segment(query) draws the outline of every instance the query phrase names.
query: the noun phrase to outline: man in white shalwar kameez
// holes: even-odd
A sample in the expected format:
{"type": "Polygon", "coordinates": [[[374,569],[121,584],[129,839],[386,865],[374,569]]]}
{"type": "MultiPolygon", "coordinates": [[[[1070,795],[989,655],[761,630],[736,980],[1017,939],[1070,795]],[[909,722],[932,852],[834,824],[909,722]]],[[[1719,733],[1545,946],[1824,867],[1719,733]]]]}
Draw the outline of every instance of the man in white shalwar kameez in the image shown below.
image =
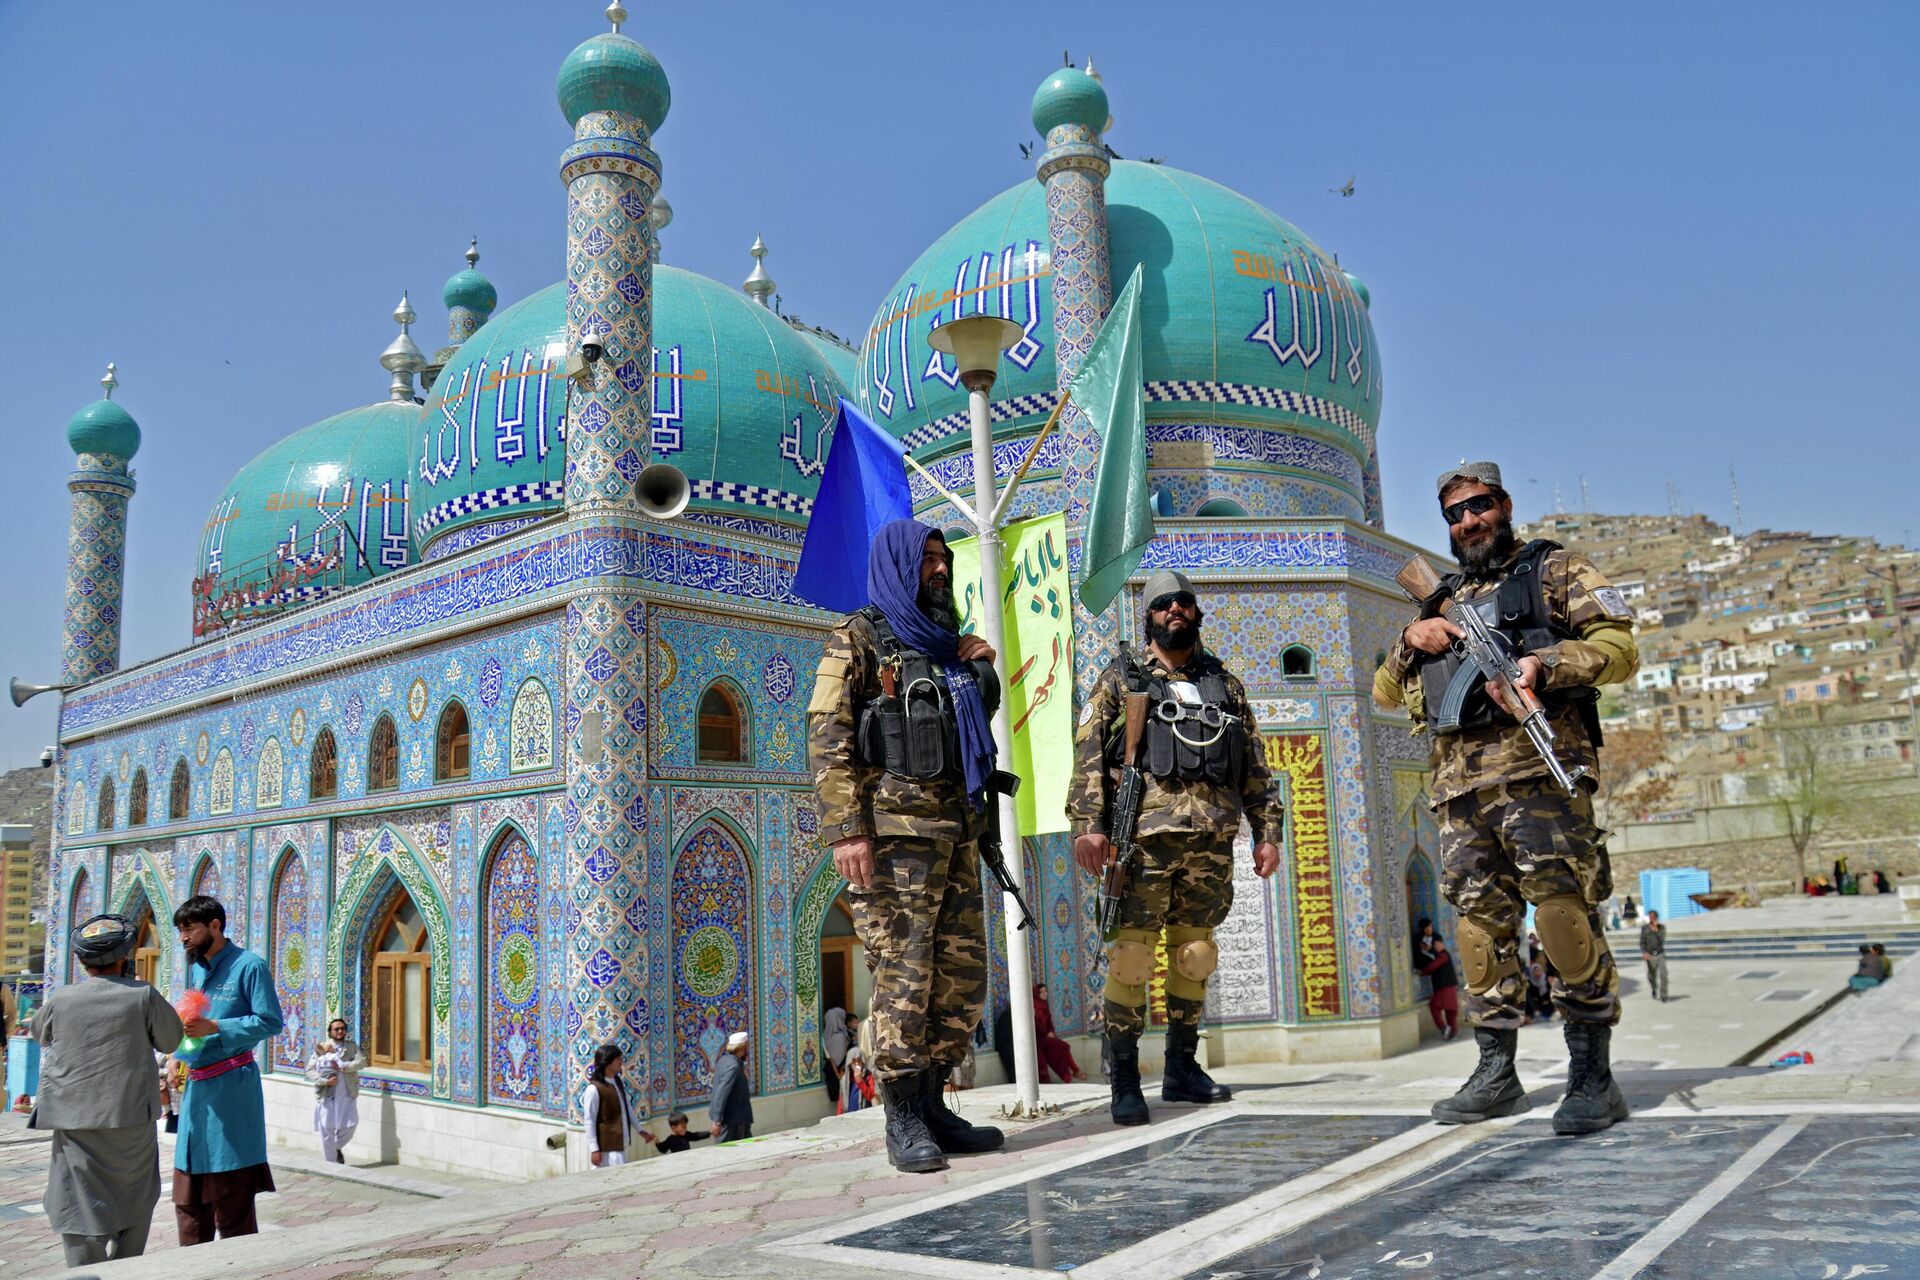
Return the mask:
{"type": "Polygon", "coordinates": [[[317,1045],[307,1061],[306,1078],[315,1088],[315,1127],[320,1138],[324,1157],[328,1162],[345,1164],[343,1149],[357,1130],[357,1100],[360,1072],[368,1063],[360,1046],[348,1038],[348,1029],[345,1020],[336,1018],[329,1024],[328,1038],[317,1045]]]}

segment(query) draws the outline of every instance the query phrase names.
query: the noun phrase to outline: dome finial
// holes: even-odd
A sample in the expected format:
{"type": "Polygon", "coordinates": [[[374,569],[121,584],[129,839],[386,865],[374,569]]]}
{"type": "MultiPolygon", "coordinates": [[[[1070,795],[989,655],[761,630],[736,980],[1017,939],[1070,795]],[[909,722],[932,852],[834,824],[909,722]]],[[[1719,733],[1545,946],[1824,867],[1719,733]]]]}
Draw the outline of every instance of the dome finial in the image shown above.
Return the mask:
{"type": "Polygon", "coordinates": [[[627,20],[628,12],[620,0],[612,0],[605,9],[605,15],[611,24],[612,32],[618,34],[623,23],[627,20]]]}
{"type": "Polygon", "coordinates": [[[100,381],[104,391],[104,398],[110,401],[112,395],[118,384],[115,363],[109,362],[106,373],[100,381]]]}
{"type": "Polygon", "coordinates": [[[770,306],[769,300],[775,289],[775,282],[766,269],[764,261],[768,251],[762,238],[757,236],[749,251],[755,262],[752,272],[743,283],[743,290],[763,306],[770,306]]]}
{"type": "Polygon", "coordinates": [[[480,256],[477,246],[477,235],[471,239],[469,248],[464,255],[470,269],[475,269],[480,256]]]}
{"type": "Polygon", "coordinates": [[[379,363],[393,375],[389,390],[390,400],[409,403],[414,400],[413,375],[425,366],[426,359],[408,333],[408,328],[417,318],[407,292],[403,291],[403,297],[392,313],[394,319],[400,326],[400,333],[381,354],[379,363]]]}

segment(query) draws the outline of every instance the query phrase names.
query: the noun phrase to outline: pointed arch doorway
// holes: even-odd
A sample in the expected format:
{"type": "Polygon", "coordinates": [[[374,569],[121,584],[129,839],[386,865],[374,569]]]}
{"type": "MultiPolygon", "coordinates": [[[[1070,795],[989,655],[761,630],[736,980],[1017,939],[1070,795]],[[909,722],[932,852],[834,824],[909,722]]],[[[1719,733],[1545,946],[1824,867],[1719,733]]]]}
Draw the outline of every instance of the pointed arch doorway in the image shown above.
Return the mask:
{"type": "Polygon", "coordinates": [[[872,978],[867,966],[864,948],[855,932],[850,907],[844,887],[830,904],[821,922],[821,1013],[837,1007],[864,1019],[872,997],[872,978]]]}

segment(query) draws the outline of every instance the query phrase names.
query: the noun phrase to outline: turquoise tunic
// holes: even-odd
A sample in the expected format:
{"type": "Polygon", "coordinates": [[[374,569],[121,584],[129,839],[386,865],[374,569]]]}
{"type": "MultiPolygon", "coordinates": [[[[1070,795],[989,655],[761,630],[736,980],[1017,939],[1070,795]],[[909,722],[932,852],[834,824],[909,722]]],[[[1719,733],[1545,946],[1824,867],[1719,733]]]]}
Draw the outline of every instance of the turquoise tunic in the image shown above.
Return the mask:
{"type": "MultiPolygon", "coordinates": [[[[258,1063],[230,1070],[214,1078],[192,1081],[187,1088],[175,1149],[175,1170],[193,1175],[244,1169],[267,1162],[264,1103],[258,1063]]],[[[206,991],[211,1001],[207,1017],[219,1024],[219,1031],[193,1053],[180,1055],[190,1068],[207,1067],[251,1049],[283,1028],[283,1015],[266,962],[229,940],[208,965],[190,960],[186,976],[187,986],[206,991]]]]}

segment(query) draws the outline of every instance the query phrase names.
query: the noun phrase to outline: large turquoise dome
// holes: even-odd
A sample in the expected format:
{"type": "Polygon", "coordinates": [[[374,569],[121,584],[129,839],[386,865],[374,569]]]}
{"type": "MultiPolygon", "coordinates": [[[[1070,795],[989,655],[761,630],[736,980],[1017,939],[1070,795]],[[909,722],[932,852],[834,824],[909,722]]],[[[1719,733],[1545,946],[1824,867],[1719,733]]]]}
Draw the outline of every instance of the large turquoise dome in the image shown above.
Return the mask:
{"type": "MultiPolygon", "coordinates": [[[[1301,466],[1333,481],[1352,500],[1337,508],[1358,511],[1381,404],[1380,360],[1365,298],[1332,259],[1292,224],[1221,184],[1166,166],[1116,160],[1106,185],[1113,292],[1117,295],[1136,265],[1143,267],[1144,360],[1150,421],[1266,427],[1274,466],[1301,466]]],[[[880,306],[862,344],[858,399],[872,417],[923,451],[941,454],[967,435],[966,397],[949,360],[928,348],[927,333],[941,322],[978,311],[1005,316],[1025,326],[1027,336],[1003,359],[994,393],[997,433],[1026,432],[1047,414],[1056,388],[1052,284],[1045,188],[1029,180],[990,200],[941,237],[910,266],[880,306]]]]}
{"type": "MultiPolygon", "coordinates": [[[[662,265],[654,267],[654,401],[651,435],[652,458],[679,466],[692,482],[692,510],[802,523],[816,490],[836,398],[848,392],[824,339],[799,334],[784,319],[735,290],[683,269],[662,265]]],[[[565,449],[560,435],[566,409],[564,284],[555,284],[503,309],[465,341],[438,377],[414,432],[414,537],[423,557],[434,558],[564,506],[565,449]]]]}
{"type": "Polygon", "coordinates": [[[207,522],[196,564],[195,607],[225,598],[224,621],[229,622],[306,601],[407,565],[412,559],[408,537],[409,462],[420,409],[411,402],[386,401],[346,411],[292,433],[243,466],[224,489],[207,522]]]}
{"type": "Polygon", "coordinates": [[[70,419],[67,429],[68,442],[75,454],[113,455],[127,461],[135,455],[141,442],[140,430],[134,419],[120,406],[107,399],[101,399],[81,410],[70,419]]]}

